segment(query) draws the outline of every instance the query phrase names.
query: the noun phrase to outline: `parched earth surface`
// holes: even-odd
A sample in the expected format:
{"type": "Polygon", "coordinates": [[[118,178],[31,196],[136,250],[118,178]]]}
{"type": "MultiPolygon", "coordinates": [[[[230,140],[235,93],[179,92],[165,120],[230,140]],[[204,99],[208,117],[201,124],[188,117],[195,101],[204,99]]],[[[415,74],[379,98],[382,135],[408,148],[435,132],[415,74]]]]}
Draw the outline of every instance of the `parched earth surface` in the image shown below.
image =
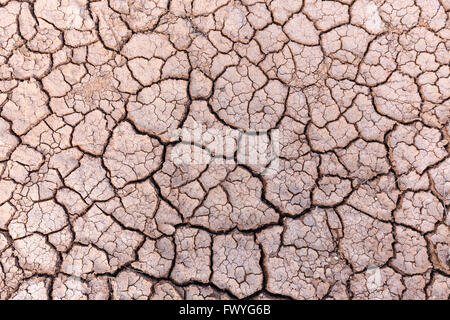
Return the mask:
{"type": "Polygon", "coordinates": [[[450,120],[450,0],[441,0],[103,0],[0,0],[0,299],[449,299],[450,277],[450,120]],[[210,134],[194,140],[187,134],[200,124],[202,131],[229,132],[227,150],[214,152],[219,135],[210,134]],[[255,149],[241,146],[244,137],[262,142],[255,149]],[[201,161],[185,161],[184,156],[192,152],[203,157],[201,161]],[[257,163],[244,160],[253,153],[262,155],[257,163]]]}

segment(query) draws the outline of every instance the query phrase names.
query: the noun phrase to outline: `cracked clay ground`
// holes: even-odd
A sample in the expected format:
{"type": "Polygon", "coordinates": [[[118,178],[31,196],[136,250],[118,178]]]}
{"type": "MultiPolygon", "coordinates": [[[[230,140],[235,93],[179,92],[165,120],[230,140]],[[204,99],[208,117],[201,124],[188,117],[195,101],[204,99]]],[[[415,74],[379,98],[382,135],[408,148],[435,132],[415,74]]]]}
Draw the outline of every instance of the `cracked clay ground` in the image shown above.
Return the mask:
{"type": "Polygon", "coordinates": [[[441,0],[77,0],[0,0],[0,299],[449,299],[450,277],[450,67],[450,0],[441,0]]]}

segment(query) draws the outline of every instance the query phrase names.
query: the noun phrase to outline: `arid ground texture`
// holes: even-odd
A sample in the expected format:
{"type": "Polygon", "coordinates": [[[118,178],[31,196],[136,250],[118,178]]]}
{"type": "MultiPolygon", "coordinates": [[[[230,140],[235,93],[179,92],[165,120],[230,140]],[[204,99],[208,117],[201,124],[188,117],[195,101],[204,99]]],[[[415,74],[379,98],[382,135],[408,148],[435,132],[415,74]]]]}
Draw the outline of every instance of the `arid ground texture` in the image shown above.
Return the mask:
{"type": "Polygon", "coordinates": [[[0,300],[17,299],[450,299],[450,0],[0,0],[0,300]]]}

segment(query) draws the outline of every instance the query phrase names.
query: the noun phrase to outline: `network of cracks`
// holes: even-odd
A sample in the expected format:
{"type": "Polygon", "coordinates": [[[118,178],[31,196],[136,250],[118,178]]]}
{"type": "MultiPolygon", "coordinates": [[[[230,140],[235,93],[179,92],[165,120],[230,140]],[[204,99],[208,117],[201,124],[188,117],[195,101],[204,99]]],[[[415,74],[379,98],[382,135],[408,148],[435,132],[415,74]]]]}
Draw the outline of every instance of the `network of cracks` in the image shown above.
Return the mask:
{"type": "Polygon", "coordinates": [[[0,0],[0,299],[449,299],[450,289],[450,66],[450,0],[94,0],[0,0]]]}

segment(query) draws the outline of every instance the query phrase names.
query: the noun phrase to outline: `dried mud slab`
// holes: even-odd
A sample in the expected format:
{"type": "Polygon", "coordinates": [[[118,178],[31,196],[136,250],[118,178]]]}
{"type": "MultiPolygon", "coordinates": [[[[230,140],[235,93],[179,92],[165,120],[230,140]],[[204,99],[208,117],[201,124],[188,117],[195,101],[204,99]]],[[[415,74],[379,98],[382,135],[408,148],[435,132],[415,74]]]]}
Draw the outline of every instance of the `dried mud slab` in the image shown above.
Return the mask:
{"type": "Polygon", "coordinates": [[[141,300],[268,299],[450,299],[450,2],[445,0],[138,0],[0,0],[0,299],[137,299],[141,300]]]}

